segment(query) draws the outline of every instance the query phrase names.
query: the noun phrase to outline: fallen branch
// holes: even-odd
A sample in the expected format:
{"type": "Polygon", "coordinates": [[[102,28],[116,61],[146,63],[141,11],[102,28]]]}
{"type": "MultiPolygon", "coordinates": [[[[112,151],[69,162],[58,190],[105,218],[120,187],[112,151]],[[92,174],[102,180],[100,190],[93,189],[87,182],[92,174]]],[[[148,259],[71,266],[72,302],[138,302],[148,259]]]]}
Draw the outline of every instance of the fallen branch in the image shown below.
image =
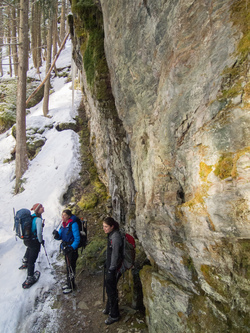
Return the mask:
{"type": "Polygon", "coordinates": [[[38,92],[47,80],[48,79],[53,68],[55,64],[55,63],[59,56],[61,51],[63,48],[70,33],[68,33],[65,37],[61,46],[56,56],[55,57],[51,66],[43,81],[41,83],[33,92],[26,101],[26,106],[27,106],[32,97],[38,92]]]}

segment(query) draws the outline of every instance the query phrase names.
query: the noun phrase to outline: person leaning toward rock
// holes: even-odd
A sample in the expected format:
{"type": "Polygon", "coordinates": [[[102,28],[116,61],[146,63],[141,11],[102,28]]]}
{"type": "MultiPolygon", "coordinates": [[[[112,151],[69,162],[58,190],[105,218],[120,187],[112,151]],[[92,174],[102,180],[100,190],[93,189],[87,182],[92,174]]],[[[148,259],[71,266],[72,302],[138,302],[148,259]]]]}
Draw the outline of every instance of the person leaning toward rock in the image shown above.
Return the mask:
{"type": "Polygon", "coordinates": [[[41,243],[44,247],[44,242],[42,233],[44,225],[42,218],[42,213],[44,212],[44,208],[42,204],[37,203],[30,209],[34,211],[32,223],[31,234],[32,232],[32,238],[28,240],[24,240],[24,243],[27,248],[24,256],[22,260],[23,264],[19,269],[27,268],[27,279],[23,284],[23,288],[26,289],[35,283],[39,277],[40,273],[38,271],[39,275],[34,277],[34,273],[35,263],[37,258],[40,251],[41,243]]]}
{"type": "Polygon", "coordinates": [[[118,295],[117,284],[120,277],[120,273],[118,272],[118,268],[120,267],[122,259],[122,240],[121,236],[119,232],[119,225],[112,217],[106,217],[103,222],[103,229],[108,239],[107,245],[106,262],[105,266],[106,268],[106,276],[105,283],[107,296],[107,300],[106,307],[103,311],[103,313],[109,315],[107,319],[105,320],[105,324],[109,325],[119,320],[120,316],[118,302],[118,295]]]}
{"type": "Polygon", "coordinates": [[[62,240],[60,247],[63,251],[65,258],[66,265],[67,271],[67,283],[62,287],[64,295],[70,293],[75,289],[75,276],[76,264],[78,256],[78,246],[80,242],[80,235],[78,225],[75,219],[76,217],[72,214],[70,210],[67,209],[62,212],[62,225],[58,232],[56,229],[53,232],[54,239],[58,240],[62,240]]]}

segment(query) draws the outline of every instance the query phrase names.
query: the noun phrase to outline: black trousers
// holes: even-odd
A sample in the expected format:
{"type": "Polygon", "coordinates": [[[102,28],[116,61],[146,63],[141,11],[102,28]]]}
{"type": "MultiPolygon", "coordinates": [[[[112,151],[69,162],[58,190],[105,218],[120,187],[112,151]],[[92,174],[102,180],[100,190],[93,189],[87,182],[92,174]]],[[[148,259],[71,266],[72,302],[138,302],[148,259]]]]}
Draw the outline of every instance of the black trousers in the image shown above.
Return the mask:
{"type": "Polygon", "coordinates": [[[40,243],[37,239],[33,240],[24,240],[24,244],[25,244],[27,248],[24,256],[27,260],[28,269],[27,274],[29,276],[33,276],[34,274],[35,263],[37,258],[40,251],[41,244],[40,243]]]}
{"type": "Polygon", "coordinates": [[[117,286],[119,279],[121,275],[119,273],[118,277],[117,274],[116,269],[115,271],[109,272],[106,273],[106,289],[107,297],[106,310],[112,318],[116,318],[120,316],[118,301],[118,291],[117,286]]]}
{"type": "Polygon", "coordinates": [[[72,251],[67,254],[65,254],[65,259],[67,271],[67,283],[69,287],[75,288],[75,278],[76,264],[78,257],[78,250],[74,250],[76,251],[72,251]]]}

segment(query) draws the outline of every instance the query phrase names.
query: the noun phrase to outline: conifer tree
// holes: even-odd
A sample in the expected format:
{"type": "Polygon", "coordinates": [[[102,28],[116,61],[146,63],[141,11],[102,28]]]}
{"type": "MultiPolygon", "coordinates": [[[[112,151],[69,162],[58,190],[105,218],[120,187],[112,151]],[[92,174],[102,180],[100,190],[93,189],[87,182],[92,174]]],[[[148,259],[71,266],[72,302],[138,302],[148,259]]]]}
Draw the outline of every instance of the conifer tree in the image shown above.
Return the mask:
{"type": "MultiPolygon", "coordinates": [[[[48,73],[51,66],[51,62],[52,42],[52,37],[53,25],[53,21],[54,5],[53,7],[54,1],[52,1],[52,5],[49,9],[48,16],[48,26],[47,37],[46,46],[47,44],[46,51],[46,73],[48,73]]],[[[43,110],[44,117],[48,115],[49,107],[49,98],[50,82],[50,78],[48,78],[45,83],[44,88],[43,110]]]]}
{"type": "Polygon", "coordinates": [[[28,163],[26,144],[26,82],[27,78],[28,58],[28,48],[29,44],[28,35],[28,22],[29,4],[29,0],[20,0],[20,17],[19,50],[18,78],[17,86],[17,90],[16,129],[16,194],[20,188],[20,181],[22,176],[27,169],[28,163]]]}
{"type": "MultiPolygon", "coordinates": [[[[8,50],[9,64],[9,73],[12,78],[12,65],[11,48],[11,20],[6,20],[7,26],[7,46],[8,50]]],[[[11,8],[9,5],[7,8],[7,17],[11,17],[11,8]]]]}
{"type": "MultiPolygon", "coordinates": [[[[52,59],[55,59],[57,52],[58,34],[57,24],[58,18],[58,1],[55,1],[55,9],[53,15],[53,29],[52,33],[53,45],[52,50],[53,48],[53,54],[52,59]]],[[[57,72],[56,65],[54,66],[54,70],[57,76],[57,72]]]]}
{"type": "Polygon", "coordinates": [[[17,25],[16,10],[15,6],[12,6],[11,11],[11,45],[13,61],[14,73],[16,77],[18,74],[18,52],[17,43],[18,39],[17,32],[17,25]]]}
{"type": "Polygon", "coordinates": [[[64,39],[65,35],[65,18],[66,4],[65,0],[62,0],[61,3],[61,10],[60,27],[60,42],[61,44],[64,39]]]}
{"type": "Polygon", "coordinates": [[[2,64],[3,54],[3,2],[4,1],[0,0],[0,76],[3,76],[3,68],[2,64]]]}

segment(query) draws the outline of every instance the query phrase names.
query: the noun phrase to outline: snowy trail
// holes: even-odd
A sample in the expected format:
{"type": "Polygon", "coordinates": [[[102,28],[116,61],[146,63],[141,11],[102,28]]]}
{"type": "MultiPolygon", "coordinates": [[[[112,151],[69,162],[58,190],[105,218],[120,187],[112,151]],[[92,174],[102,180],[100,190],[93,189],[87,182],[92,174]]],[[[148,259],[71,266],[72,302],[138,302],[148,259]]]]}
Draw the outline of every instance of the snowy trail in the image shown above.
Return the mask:
{"type": "MultiPolygon", "coordinates": [[[[57,79],[52,83],[55,91],[50,97],[49,114],[52,118],[45,118],[42,114],[42,102],[31,109],[31,113],[27,116],[27,129],[32,127],[47,128],[43,134],[47,140],[41,151],[30,163],[29,168],[23,177],[25,179],[23,192],[17,195],[12,194],[15,184],[14,176],[15,172],[15,162],[3,163],[6,159],[10,158],[10,153],[15,145],[15,141],[11,135],[11,131],[0,135],[0,191],[1,195],[0,204],[1,213],[0,220],[0,332],[11,333],[17,332],[19,324],[28,313],[34,321],[42,309],[35,310],[35,299],[51,288],[55,282],[54,277],[48,267],[48,262],[42,247],[36,267],[42,273],[38,283],[28,290],[23,290],[21,286],[26,277],[27,272],[18,270],[26,247],[20,239],[16,240],[13,230],[13,206],[17,210],[24,207],[30,209],[34,203],[39,202],[43,204],[45,208],[43,216],[45,220],[44,236],[46,249],[51,263],[55,260],[55,254],[58,250],[58,243],[52,239],[52,230],[59,224],[62,208],[62,198],[68,187],[78,177],[80,169],[79,158],[79,139],[77,134],[71,130],[59,132],[55,129],[55,125],[60,122],[73,122],[81,99],[81,91],[75,91],[74,104],[72,109],[72,96],[71,83],[64,84],[65,78],[57,79]],[[48,124],[53,124],[53,128],[49,129],[48,124]]],[[[58,60],[58,67],[63,67],[71,64],[71,46],[69,42],[58,60]]],[[[55,313],[46,302],[43,311],[54,319],[55,313]]]]}

